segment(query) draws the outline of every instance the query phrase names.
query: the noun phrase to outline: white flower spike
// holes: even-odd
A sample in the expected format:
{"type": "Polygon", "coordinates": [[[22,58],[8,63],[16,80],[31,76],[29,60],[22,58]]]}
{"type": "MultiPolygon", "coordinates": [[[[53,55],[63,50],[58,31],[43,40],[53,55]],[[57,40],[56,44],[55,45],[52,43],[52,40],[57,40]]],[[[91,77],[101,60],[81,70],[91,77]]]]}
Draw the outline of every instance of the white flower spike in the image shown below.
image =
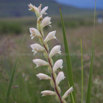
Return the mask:
{"type": "Polygon", "coordinates": [[[51,77],[45,74],[41,73],[40,73],[36,75],[40,80],[45,79],[43,80],[48,80],[49,79],[50,81],[51,77]]]}
{"type": "Polygon", "coordinates": [[[38,30],[34,28],[30,28],[29,30],[31,34],[30,35],[32,40],[35,36],[40,37],[41,37],[41,35],[39,31],[38,30]]]}
{"type": "Polygon", "coordinates": [[[54,46],[50,52],[49,56],[52,57],[56,54],[59,53],[57,54],[61,54],[61,49],[60,51],[61,47],[60,45],[55,45],[57,46],[54,46]]]}
{"type": "Polygon", "coordinates": [[[45,14],[43,15],[48,14],[46,12],[48,8],[48,6],[44,7],[41,11],[41,15],[42,15],[45,14]]]}
{"type": "Polygon", "coordinates": [[[63,72],[59,72],[59,73],[56,79],[56,84],[59,85],[59,83],[63,80],[64,80],[65,77],[63,72]]]}
{"type": "Polygon", "coordinates": [[[70,87],[64,94],[62,97],[62,99],[64,99],[73,91],[73,87],[70,87]]]}
{"type": "Polygon", "coordinates": [[[41,92],[42,96],[51,95],[55,95],[56,93],[52,91],[48,90],[43,91],[41,92]]]}
{"type": "Polygon", "coordinates": [[[33,52],[34,52],[34,56],[38,51],[44,51],[45,50],[44,47],[43,47],[40,45],[36,43],[35,44],[31,44],[30,47],[31,47],[33,52]]]}
{"type": "Polygon", "coordinates": [[[51,32],[46,36],[46,37],[44,41],[46,44],[49,40],[56,39],[57,39],[55,35],[56,34],[56,30],[51,32]]]}
{"type": "Polygon", "coordinates": [[[33,59],[33,61],[36,65],[36,68],[40,66],[48,66],[48,62],[45,61],[41,59],[33,59]]]}
{"type": "Polygon", "coordinates": [[[45,61],[41,59],[33,59],[33,61],[36,65],[36,67],[42,66],[46,66],[48,67],[48,71],[50,74],[50,76],[43,73],[38,73],[36,76],[41,80],[49,80],[51,85],[54,89],[54,91],[46,90],[45,90],[41,92],[42,96],[51,95],[55,95],[56,100],[60,103],[67,103],[65,99],[73,90],[73,87],[72,87],[66,91],[62,97],[61,96],[61,88],[59,87],[59,83],[65,78],[64,73],[62,71],[58,73],[58,76],[56,72],[57,70],[57,69],[61,68],[61,69],[63,68],[62,64],[63,66],[63,61],[64,60],[60,59],[55,62],[55,64],[53,64],[53,60],[52,57],[56,54],[61,54],[61,46],[59,45],[54,46],[49,53],[49,45],[47,44],[50,40],[55,39],[57,39],[55,35],[56,34],[56,30],[48,33],[48,34],[45,38],[44,40],[44,27],[49,26],[51,26],[51,17],[47,16],[44,19],[43,16],[48,13],[46,13],[46,12],[48,8],[48,6],[44,7],[41,11],[41,5],[42,7],[41,3],[39,7],[36,7],[31,4],[30,4],[28,5],[30,9],[28,10],[35,12],[37,19],[37,29],[35,28],[30,28],[30,35],[32,40],[35,36],[39,38],[40,44],[35,43],[30,45],[30,48],[31,46],[33,53],[34,51],[34,54],[38,52],[38,51],[42,51],[44,53],[44,57],[48,60],[46,61],[45,61]]]}
{"type": "Polygon", "coordinates": [[[42,28],[44,28],[44,27],[49,25],[50,27],[51,25],[50,26],[51,22],[51,20],[50,22],[51,18],[52,17],[48,17],[48,16],[44,18],[41,23],[42,28]]]}

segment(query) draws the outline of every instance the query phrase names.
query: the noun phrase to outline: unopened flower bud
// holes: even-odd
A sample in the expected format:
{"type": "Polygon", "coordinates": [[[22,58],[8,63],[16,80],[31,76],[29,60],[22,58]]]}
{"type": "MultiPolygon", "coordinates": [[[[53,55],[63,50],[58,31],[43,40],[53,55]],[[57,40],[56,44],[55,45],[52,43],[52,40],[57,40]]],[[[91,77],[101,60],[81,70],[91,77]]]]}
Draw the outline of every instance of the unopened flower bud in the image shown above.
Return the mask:
{"type": "Polygon", "coordinates": [[[57,94],[56,93],[55,99],[60,103],[60,100],[57,94]]]}
{"type": "Polygon", "coordinates": [[[54,91],[46,90],[41,92],[42,96],[51,95],[55,95],[55,92],[54,91]]]}
{"type": "Polygon", "coordinates": [[[56,79],[56,84],[59,85],[59,84],[65,77],[63,72],[59,72],[56,79]]]}
{"type": "Polygon", "coordinates": [[[44,52],[45,59],[46,58],[48,58],[48,56],[47,52],[44,52]]]}
{"type": "Polygon", "coordinates": [[[61,46],[59,45],[55,45],[57,46],[54,46],[50,52],[49,56],[51,57],[58,53],[59,54],[61,54],[61,50],[60,52],[61,46]]]}
{"type": "Polygon", "coordinates": [[[73,87],[70,87],[64,94],[62,97],[62,99],[64,99],[73,91],[73,87]]]}
{"type": "Polygon", "coordinates": [[[49,65],[48,62],[45,61],[41,59],[33,59],[33,62],[36,64],[36,68],[40,66],[48,66],[49,65]]]}
{"type": "Polygon", "coordinates": [[[62,69],[63,68],[62,63],[63,65],[63,61],[64,60],[60,59],[56,61],[53,67],[53,69],[54,73],[57,69],[61,68],[62,69]]]}
{"type": "Polygon", "coordinates": [[[51,78],[50,82],[51,85],[54,89],[55,85],[52,79],[51,78]]]}
{"type": "Polygon", "coordinates": [[[57,89],[60,95],[61,91],[61,90],[59,86],[57,86],[57,89]]]}
{"type": "Polygon", "coordinates": [[[44,79],[45,80],[51,79],[51,77],[45,74],[41,73],[40,73],[36,75],[40,80],[44,79]]]}
{"type": "Polygon", "coordinates": [[[49,33],[46,37],[44,41],[46,44],[49,40],[56,39],[56,35],[55,37],[56,31],[53,31],[49,33]]]}

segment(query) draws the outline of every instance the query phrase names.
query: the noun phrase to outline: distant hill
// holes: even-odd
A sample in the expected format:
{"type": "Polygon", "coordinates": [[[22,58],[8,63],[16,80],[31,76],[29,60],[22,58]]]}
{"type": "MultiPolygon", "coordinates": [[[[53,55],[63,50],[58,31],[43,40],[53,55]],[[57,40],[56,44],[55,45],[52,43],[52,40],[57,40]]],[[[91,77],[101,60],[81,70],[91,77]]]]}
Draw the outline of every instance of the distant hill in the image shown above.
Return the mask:
{"type": "MultiPolygon", "coordinates": [[[[31,3],[36,6],[39,6],[39,4],[43,4],[43,6],[41,7],[48,6],[49,6],[49,8],[47,12],[49,15],[59,15],[59,11],[58,4],[56,1],[52,0],[1,0],[0,3],[0,17],[17,17],[26,16],[30,16],[34,15],[34,13],[29,11],[28,8],[28,4],[31,3]]],[[[92,12],[92,10],[88,10],[82,9],[84,10],[70,6],[66,6],[61,4],[61,7],[64,15],[72,14],[81,13],[85,13],[89,11],[90,12],[92,12]]]]}

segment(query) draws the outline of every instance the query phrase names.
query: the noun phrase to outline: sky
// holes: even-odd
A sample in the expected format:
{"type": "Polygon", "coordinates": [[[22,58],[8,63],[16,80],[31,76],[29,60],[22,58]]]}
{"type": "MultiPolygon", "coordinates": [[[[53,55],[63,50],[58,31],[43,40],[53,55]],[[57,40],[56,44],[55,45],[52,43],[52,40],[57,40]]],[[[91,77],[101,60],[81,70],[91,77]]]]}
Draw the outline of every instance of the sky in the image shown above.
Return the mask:
{"type": "MultiPolygon", "coordinates": [[[[93,9],[95,7],[95,0],[54,0],[60,3],[73,6],[81,8],[92,8],[93,9]]],[[[96,8],[99,9],[103,9],[103,0],[96,0],[97,3],[96,4],[97,5],[96,8]]]]}

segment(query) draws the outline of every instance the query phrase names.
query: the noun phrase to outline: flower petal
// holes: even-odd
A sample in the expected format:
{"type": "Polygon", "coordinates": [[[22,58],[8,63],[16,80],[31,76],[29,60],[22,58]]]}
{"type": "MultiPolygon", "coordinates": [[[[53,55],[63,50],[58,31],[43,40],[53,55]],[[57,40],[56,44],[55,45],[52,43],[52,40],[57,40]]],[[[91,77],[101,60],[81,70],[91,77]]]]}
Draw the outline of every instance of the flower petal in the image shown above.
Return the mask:
{"type": "Polygon", "coordinates": [[[51,77],[45,74],[41,73],[40,73],[36,75],[40,80],[43,79],[47,79],[45,80],[51,79],[51,77]]]}
{"type": "Polygon", "coordinates": [[[44,41],[46,44],[49,40],[56,39],[55,33],[56,35],[56,30],[51,32],[46,36],[46,37],[44,41]]]}
{"type": "Polygon", "coordinates": [[[53,69],[54,73],[57,69],[61,68],[62,69],[63,68],[62,64],[63,66],[63,61],[64,60],[60,59],[56,61],[53,67],[53,69]]]}
{"type": "Polygon", "coordinates": [[[55,95],[56,93],[52,91],[48,90],[43,91],[41,92],[42,96],[51,95],[55,95]]]}
{"type": "Polygon", "coordinates": [[[48,8],[48,6],[45,6],[41,11],[41,15],[46,14],[47,14],[46,11],[48,8]]]}
{"type": "Polygon", "coordinates": [[[44,18],[41,23],[41,25],[44,29],[44,27],[49,25],[50,27],[51,21],[50,23],[51,17],[48,17],[48,16],[44,18]]]}
{"type": "Polygon", "coordinates": [[[64,79],[65,77],[63,72],[59,72],[58,77],[57,75],[56,82],[58,86],[60,82],[60,81],[64,79]]]}
{"type": "Polygon", "coordinates": [[[33,59],[33,61],[36,65],[36,67],[43,66],[47,66],[48,64],[49,63],[41,59],[33,59]]]}
{"type": "Polygon", "coordinates": [[[54,46],[50,52],[49,56],[51,57],[58,53],[59,54],[61,54],[61,50],[60,52],[61,46],[59,45],[55,45],[57,46],[54,46]]]}
{"type": "Polygon", "coordinates": [[[73,87],[70,87],[64,94],[62,97],[62,99],[64,99],[73,91],[73,87]]]}

